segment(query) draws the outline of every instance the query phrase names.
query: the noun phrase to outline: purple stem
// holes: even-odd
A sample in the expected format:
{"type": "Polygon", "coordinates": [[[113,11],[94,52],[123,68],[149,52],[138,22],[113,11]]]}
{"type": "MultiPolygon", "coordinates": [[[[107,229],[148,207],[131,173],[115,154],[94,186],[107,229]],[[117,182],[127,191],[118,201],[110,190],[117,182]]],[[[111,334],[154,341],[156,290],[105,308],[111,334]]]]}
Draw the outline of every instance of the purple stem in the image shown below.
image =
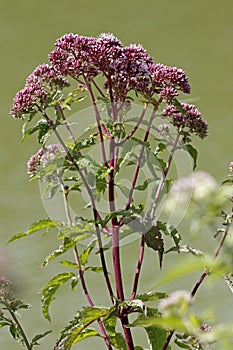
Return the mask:
{"type": "MultiPolygon", "coordinates": [[[[79,268],[79,275],[84,293],[87,300],[90,306],[94,307],[94,304],[91,298],[87,289],[86,283],[84,277],[84,272],[81,266],[80,261],[79,255],[78,252],[77,247],[75,244],[74,251],[75,260],[79,268]]],[[[106,345],[109,350],[113,350],[108,338],[108,336],[104,326],[101,321],[101,320],[98,319],[97,321],[99,325],[101,331],[103,335],[106,345]]]]}
{"type": "Polygon", "coordinates": [[[135,299],[137,291],[137,288],[139,280],[140,273],[143,260],[144,255],[145,241],[144,235],[143,233],[141,240],[139,256],[137,266],[134,280],[133,289],[131,297],[131,300],[135,299]]]}
{"type": "Polygon", "coordinates": [[[164,185],[166,178],[172,162],[175,150],[176,150],[180,135],[179,131],[174,142],[173,147],[171,151],[167,162],[164,170],[162,173],[161,179],[156,192],[155,197],[153,202],[151,211],[150,215],[152,220],[154,219],[155,215],[155,211],[158,203],[159,197],[164,185]]]}
{"type": "Polygon", "coordinates": [[[89,93],[90,95],[94,110],[96,118],[98,131],[99,131],[100,141],[101,147],[101,151],[104,165],[107,167],[108,167],[108,163],[106,157],[104,142],[104,141],[101,124],[101,119],[96,103],[95,97],[93,93],[92,89],[89,83],[86,84],[89,93]]]}
{"type": "Polygon", "coordinates": [[[53,123],[53,122],[44,111],[42,111],[44,116],[52,127],[55,134],[57,138],[63,147],[69,159],[77,170],[79,174],[88,193],[90,199],[93,212],[93,214],[95,222],[96,231],[99,247],[101,262],[106,283],[112,303],[114,304],[114,297],[110,281],[108,274],[102,243],[100,231],[98,225],[96,223],[98,219],[101,220],[101,216],[100,216],[96,207],[94,198],[91,190],[88,184],[84,175],[81,170],[76,163],[73,157],[70,153],[63,140],[59,133],[57,132],[56,127],[53,123]]]}
{"type": "Polygon", "coordinates": [[[116,145],[121,146],[126,142],[126,141],[132,137],[137,130],[141,123],[146,112],[146,110],[148,105],[149,104],[145,103],[143,109],[143,110],[139,119],[138,120],[137,124],[135,126],[131,131],[125,138],[125,139],[120,142],[116,145]]]}
{"type": "MultiPolygon", "coordinates": [[[[81,264],[77,247],[77,245],[75,245],[73,249],[75,260],[78,266],[79,275],[81,282],[83,291],[86,298],[90,306],[94,307],[94,304],[91,298],[87,288],[84,276],[84,272],[82,268],[81,264]]],[[[61,182],[61,186],[64,198],[65,211],[66,213],[68,224],[71,228],[72,224],[72,220],[68,204],[68,193],[65,189],[65,187],[62,181],[61,182]]],[[[101,321],[102,320],[97,320],[98,323],[101,331],[103,335],[106,345],[109,350],[112,350],[112,347],[109,341],[108,336],[104,327],[101,321]]]]}

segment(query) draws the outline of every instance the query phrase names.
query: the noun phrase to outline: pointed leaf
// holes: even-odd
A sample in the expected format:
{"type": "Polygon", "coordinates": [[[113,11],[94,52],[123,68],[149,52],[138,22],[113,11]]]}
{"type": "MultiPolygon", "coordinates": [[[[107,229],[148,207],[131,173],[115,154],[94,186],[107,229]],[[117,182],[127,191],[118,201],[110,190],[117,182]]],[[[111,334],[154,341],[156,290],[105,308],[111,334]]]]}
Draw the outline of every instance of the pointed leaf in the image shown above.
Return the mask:
{"type": "Polygon", "coordinates": [[[158,227],[159,226],[152,226],[145,234],[145,241],[148,247],[152,248],[153,250],[158,251],[160,269],[162,268],[162,264],[164,251],[164,242],[160,231],[158,227]]]}
{"type": "Polygon", "coordinates": [[[150,350],[154,350],[163,349],[163,347],[167,338],[168,333],[165,329],[157,327],[146,327],[145,329],[147,334],[150,346],[150,350]]]}
{"type": "Polygon", "coordinates": [[[84,307],[62,332],[60,338],[57,342],[54,350],[61,350],[63,349],[70,350],[72,347],[74,345],[82,339],[81,335],[89,325],[103,317],[107,317],[112,314],[116,307],[107,308],[102,306],[98,307],[96,306],[94,307],[84,307]]]}
{"type": "Polygon", "coordinates": [[[12,242],[16,240],[32,234],[41,230],[47,230],[47,231],[54,228],[63,226],[63,223],[59,221],[54,221],[50,219],[43,219],[39,221],[32,224],[25,233],[19,233],[13,236],[8,242],[8,243],[12,242]]]}
{"type": "Polygon", "coordinates": [[[48,263],[51,259],[52,260],[57,257],[63,254],[73,247],[76,243],[75,241],[67,237],[65,237],[63,243],[53,252],[48,256],[46,257],[41,266],[41,267],[45,267],[48,263]]]}
{"type": "Polygon", "coordinates": [[[53,278],[43,287],[42,292],[42,311],[45,318],[50,321],[51,319],[49,313],[49,308],[52,302],[55,298],[54,296],[58,288],[61,286],[70,279],[75,276],[75,274],[71,272],[65,272],[67,273],[62,273],[58,275],[53,278]]]}
{"type": "Polygon", "coordinates": [[[136,299],[138,299],[142,301],[143,302],[152,301],[162,299],[167,297],[168,295],[167,293],[159,292],[149,292],[144,294],[138,295],[136,295],[136,299]]]}
{"type": "Polygon", "coordinates": [[[94,248],[96,245],[97,240],[95,239],[92,241],[91,241],[87,248],[84,250],[80,256],[80,263],[82,266],[86,265],[86,264],[88,260],[88,258],[91,252],[94,248]]]}
{"type": "Polygon", "coordinates": [[[36,334],[38,335],[34,336],[31,343],[33,344],[31,345],[39,345],[38,340],[42,339],[43,338],[47,335],[51,333],[52,331],[53,330],[48,330],[50,331],[47,331],[41,334],[36,334]]]}
{"type": "Polygon", "coordinates": [[[190,144],[186,144],[185,147],[185,148],[193,159],[194,163],[193,168],[194,171],[197,165],[197,159],[198,153],[196,149],[190,144]]]}

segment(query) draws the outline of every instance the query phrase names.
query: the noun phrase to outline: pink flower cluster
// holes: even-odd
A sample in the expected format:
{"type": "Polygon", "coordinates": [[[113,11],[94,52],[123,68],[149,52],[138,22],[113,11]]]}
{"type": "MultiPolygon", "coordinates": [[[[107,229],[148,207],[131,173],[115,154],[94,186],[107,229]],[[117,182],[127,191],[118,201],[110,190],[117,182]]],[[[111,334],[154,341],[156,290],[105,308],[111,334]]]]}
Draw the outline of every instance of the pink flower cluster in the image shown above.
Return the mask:
{"type": "Polygon", "coordinates": [[[10,114],[15,117],[20,118],[24,117],[24,114],[31,113],[38,110],[37,106],[43,105],[47,97],[57,89],[57,87],[61,89],[66,86],[70,86],[67,80],[51,66],[47,64],[42,64],[35,69],[29,76],[26,80],[25,87],[16,94],[10,114]]]}
{"type": "Polygon", "coordinates": [[[57,40],[55,44],[56,48],[49,55],[50,65],[44,64],[37,67],[31,75],[27,78],[25,88],[17,93],[10,114],[16,117],[22,118],[24,114],[31,113],[38,111],[38,106],[46,106],[46,102],[53,93],[69,85],[66,76],[74,78],[78,83],[88,90],[94,81],[95,77],[99,75],[104,78],[103,88],[112,102],[126,102],[129,91],[133,90],[137,93],[142,93],[147,99],[153,103],[159,98],[168,104],[163,113],[166,116],[172,117],[173,124],[178,127],[187,128],[191,133],[195,133],[202,138],[207,135],[207,125],[193,105],[182,104],[183,111],[173,105],[177,95],[181,92],[190,94],[190,87],[186,74],[183,70],[175,67],[169,67],[162,64],[155,64],[150,56],[141,45],[133,45],[125,46],[112,34],[101,34],[98,38],[93,37],[81,36],[77,34],[70,33],[63,36],[57,40]]]}
{"type": "Polygon", "coordinates": [[[178,95],[178,90],[186,93],[190,93],[190,87],[188,83],[188,79],[184,71],[175,67],[169,67],[159,64],[154,64],[152,59],[141,45],[131,45],[124,47],[122,43],[115,37],[111,34],[101,34],[98,38],[81,36],[74,34],[67,34],[56,41],[56,49],[50,53],[49,58],[50,62],[56,70],[62,74],[71,76],[77,80],[83,78],[86,83],[91,80],[96,76],[100,74],[106,78],[104,86],[108,91],[112,89],[112,95],[115,101],[124,101],[129,91],[132,90],[143,93],[152,97],[155,93],[159,93],[162,98],[169,100],[178,95]]]}
{"type": "Polygon", "coordinates": [[[154,66],[153,77],[155,86],[158,87],[162,88],[162,90],[160,94],[162,98],[170,98],[178,95],[178,90],[183,91],[181,92],[189,94],[191,90],[188,81],[188,79],[184,71],[175,67],[169,67],[162,64],[157,64],[154,66]]]}
{"type": "Polygon", "coordinates": [[[62,146],[58,144],[53,144],[49,145],[45,148],[41,148],[38,152],[30,157],[27,163],[27,173],[31,176],[35,176],[38,172],[40,168],[41,167],[45,167],[47,163],[55,158],[58,153],[62,150],[62,146]]]}
{"type": "Polygon", "coordinates": [[[201,114],[196,108],[194,105],[190,105],[185,103],[181,103],[181,108],[179,108],[173,105],[169,105],[163,109],[163,116],[167,117],[171,117],[173,125],[180,129],[184,130],[183,129],[187,128],[190,133],[194,133],[197,135],[201,138],[203,138],[207,136],[207,132],[208,126],[206,121],[202,119],[201,114]]]}

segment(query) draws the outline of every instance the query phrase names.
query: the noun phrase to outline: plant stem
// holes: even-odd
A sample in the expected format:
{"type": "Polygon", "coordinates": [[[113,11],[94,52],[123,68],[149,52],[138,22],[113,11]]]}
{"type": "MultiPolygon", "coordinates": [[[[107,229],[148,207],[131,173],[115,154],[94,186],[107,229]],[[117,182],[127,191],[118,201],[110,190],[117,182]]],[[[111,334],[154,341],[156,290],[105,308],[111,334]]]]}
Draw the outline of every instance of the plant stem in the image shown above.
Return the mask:
{"type": "MultiPolygon", "coordinates": [[[[78,250],[76,244],[73,249],[75,260],[78,266],[79,275],[81,282],[84,294],[90,306],[94,307],[94,304],[91,298],[87,288],[84,276],[84,272],[82,268],[79,256],[78,250]]],[[[65,189],[64,185],[61,181],[62,192],[63,191],[65,209],[68,223],[69,226],[72,226],[72,221],[68,203],[68,194],[65,189]]],[[[112,350],[112,347],[109,341],[105,328],[100,320],[96,321],[98,322],[99,326],[104,338],[106,345],[109,350],[112,350]]]]}
{"type": "Polygon", "coordinates": [[[22,327],[15,314],[8,305],[5,304],[5,305],[7,309],[14,321],[23,339],[25,345],[28,350],[32,350],[32,346],[29,342],[25,333],[22,327]]]}
{"type": "MultiPolygon", "coordinates": [[[[75,260],[77,264],[79,267],[79,275],[84,293],[89,304],[89,305],[93,307],[94,305],[94,304],[91,298],[87,289],[86,283],[84,277],[84,272],[81,266],[80,260],[77,247],[75,244],[74,248],[74,252],[75,260]]],[[[104,326],[101,321],[102,320],[97,320],[98,323],[101,331],[103,335],[104,339],[106,345],[109,350],[113,350],[109,340],[108,337],[107,333],[104,326]]]]}
{"type": "Polygon", "coordinates": [[[178,132],[171,151],[165,168],[163,172],[162,173],[161,179],[156,192],[155,197],[153,202],[151,211],[150,216],[152,221],[155,217],[155,213],[159,198],[161,192],[164,186],[165,181],[173,159],[174,153],[176,150],[180,135],[180,133],[178,132]]]}
{"type": "Polygon", "coordinates": [[[145,115],[148,105],[146,102],[143,107],[143,108],[140,118],[138,120],[137,124],[135,126],[130,132],[121,142],[117,143],[118,146],[122,146],[125,142],[133,136],[138,129],[145,115]]]}
{"type": "Polygon", "coordinates": [[[101,147],[101,151],[104,165],[107,167],[108,167],[108,163],[107,162],[105,150],[104,141],[101,124],[101,118],[96,104],[96,100],[94,95],[90,84],[88,83],[86,83],[87,88],[90,95],[96,118],[98,131],[99,131],[100,141],[101,147]]]}
{"type": "Polygon", "coordinates": [[[72,139],[74,143],[76,142],[75,138],[71,129],[64,114],[64,112],[62,108],[59,104],[56,104],[55,107],[56,111],[57,109],[60,114],[62,118],[62,119],[65,123],[65,125],[67,129],[68,133],[72,139]]]}
{"type": "MultiPolygon", "coordinates": [[[[102,241],[100,231],[97,222],[97,220],[101,220],[101,217],[96,207],[95,202],[92,191],[91,190],[82,171],[76,163],[73,157],[70,153],[62,138],[56,129],[56,127],[53,122],[48,116],[45,112],[40,109],[41,112],[51,126],[57,138],[63,147],[66,153],[68,158],[71,162],[72,164],[77,170],[79,174],[88,193],[91,203],[96,230],[96,233],[98,241],[100,253],[100,256],[104,274],[105,279],[112,303],[114,304],[114,297],[110,281],[108,274],[107,267],[105,259],[104,252],[102,245],[102,241]]],[[[67,206],[65,209],[67,210],[67,206]]]]}
{"type": "Polygon", "coordinates": [[[144,235],[143,233],[141,240],[139,256],[137,266],[134,280],[133,289],[131,297],[131,300],[135,299],[137,291],[137,289],[140,273],[143,260],[145,247],[145,240],[144,235]]]}

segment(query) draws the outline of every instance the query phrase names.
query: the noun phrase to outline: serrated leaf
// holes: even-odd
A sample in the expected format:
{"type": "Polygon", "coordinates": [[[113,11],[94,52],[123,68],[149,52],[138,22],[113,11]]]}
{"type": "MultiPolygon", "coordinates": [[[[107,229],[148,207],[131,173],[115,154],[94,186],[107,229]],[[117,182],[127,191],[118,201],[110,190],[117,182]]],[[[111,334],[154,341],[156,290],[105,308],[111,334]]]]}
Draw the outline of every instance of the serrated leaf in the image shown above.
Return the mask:
{"type": "Polygon", "coordinates": [[[82,340],[83,340],[90,337],[96,336],[100,336],[100,334],[93,328],[87,328],[85,329],[79,334],[75,340],[74,344],[72,345],[74,345],[82,340]]]}
{"type": "Polygon", "coordinates": [[[53,330],[48,330],[50,331],[47,331],[41,334],[36,334],[38,335],[34,336],[31,342],[32,345],[39,345],[38,341],[43,338],[47,335],[51,333],[52,331],[53,330]]]}
{"type": "Polygon", "coordinates": [[[83,339],[81,335],[86,328],[91,324],[99,319],[107,317],[112,314],[112,313],[116,308],[115,306],[110,308],[105,307],[101,306],[100,307],[94,306],[96,307],[85,307],[80,311],[79,311],[77,315],[62,332],[60,338],[57,342],[54,350],[60,350],[64,349],[69,350],[78,342],[83,339]]]}
{"type": "MultiPolygon", "coordinates": [[[[163,347],[167,338],[168,332],[168,331],[162,328],[155,326],[150,326],[145,328],[146,334],[147,332],[148,339],[150,346],[150,350],[158,350],[163,349],[163,347]]],[[[147,313],[147,317],[149,318],[158,317],[159,315],[159,313],[157,309],[152,308],[148,308],[147,313]]]]}
{"type": "Polygon", "coordinates": [[[167,297],[168,295],[167,293],[159,292],[147,292],[149,293],[139,294],[141,295],[136,295],[136,299],[138,299],[142,301],[143,302],[152,301],[162,299],[167,297]]]}
{"type": "Polygon", "coordinates": [[[125,350],[127,349],[126,345],[125,340],[122,334],[116,332],[116,326],[117,318],[113,316],[108,318],[104,321],[104,325],[107,332],[109,336],[109,338],[111,345],[120,350],[125,350]]]}
{"type": "Polygon", "coordinates": [[[185,148],[193,159],[194,163],[193,168],[194,171],[197,165],[197,160],[198,152],[191,144],[187,144],[186,143],[185,148]]]}
{"type": "Polygon", "coordinates": [[[85,266],[88,260],[88,258],[91,252],[94,248],[96,245],[97,240],[95,239],[92,241],[91,241],[87,248],[84,250],[80,256],[80,262],[81,266],[85,266]]]}
{"type": "Polygon", "coordinates": [[[66,252],[76,244],[77,243],[73,240],[67,237],[65,237],[62,244],[54,251],[48,256],[46,257],[41,266],[41,267],[45,267],[48,263],[51,259],[52,260],[57,257],[65,253],[66,252]]]}
{"type": "Polygon", "coordinates": [[[21,238],[31,235],[33,233],[37,232],[41,230],[47,230],[47,231],[56,227],[60,227],[63,226],[63,223],[59,221],[54,221],[50,219],[43,219],[39,221],[34,223],[29,227],[27,231],[23,233],[19,233],[13,236],[8,242],[9,243],[10,243],[21,238]]]}
{"type": "Polygon", "coordinates": [[[77,242],[81,242],[80,241],[90,237],[91,235],[95,233],[95,229],[92,224],[84,223],[86,224],[74,226],[65,228],[61,230],[60,231],[59,235],[59,239],[66,237],[71,238],[75,241],[77,242]]]}
{"type": "Polygon", "coordinates": [[[75,276],[75,274],[71,272],[65,272],[67,273],[63,273],[59,274],[50,280],[42,289],[42,301],[41,299],[42,305],[42,311],[45,318],[49,321],[51,321],[50,315],[49,312],[49,308],[52,302],[55,298],[55,294],[59,287],[69,280],[73,277],[75,276]]]}

